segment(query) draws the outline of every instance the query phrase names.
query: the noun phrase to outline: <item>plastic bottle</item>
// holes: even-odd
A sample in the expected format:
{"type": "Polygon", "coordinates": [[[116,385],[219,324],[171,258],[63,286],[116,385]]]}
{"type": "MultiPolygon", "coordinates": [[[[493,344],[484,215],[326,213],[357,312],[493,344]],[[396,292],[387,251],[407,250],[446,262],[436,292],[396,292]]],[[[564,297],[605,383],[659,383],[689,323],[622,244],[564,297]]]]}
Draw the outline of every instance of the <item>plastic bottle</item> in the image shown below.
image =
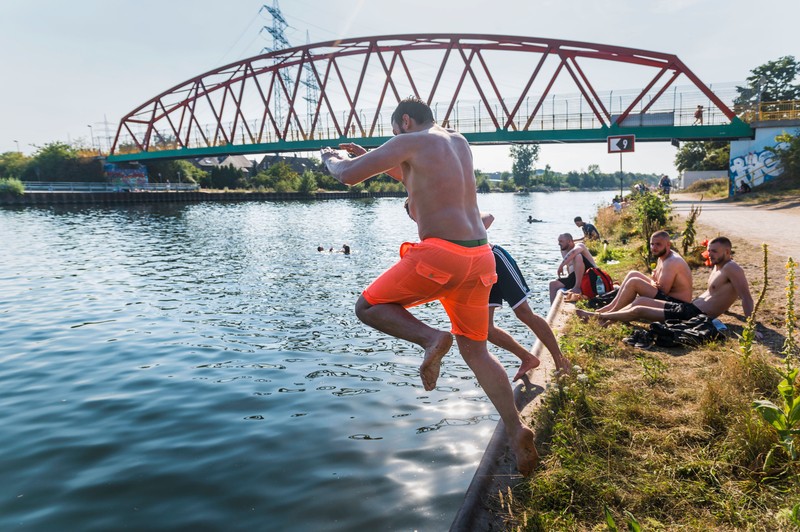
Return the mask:
{"type": "Polygon", "coordinates": [[[605,285],[601,276],[597,274],[595,283],[596,291],[596,292],[598,296],[603,295],[606,293],[605,285]]]}

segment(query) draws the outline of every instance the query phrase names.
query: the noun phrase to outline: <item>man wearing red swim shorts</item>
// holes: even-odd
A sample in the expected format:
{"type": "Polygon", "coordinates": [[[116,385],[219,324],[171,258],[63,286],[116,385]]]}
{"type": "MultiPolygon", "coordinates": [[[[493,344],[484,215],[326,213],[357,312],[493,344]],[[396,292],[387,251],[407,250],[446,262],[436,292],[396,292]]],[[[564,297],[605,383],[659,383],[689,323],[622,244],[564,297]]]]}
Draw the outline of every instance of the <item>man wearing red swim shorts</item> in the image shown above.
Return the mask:
{"type": "Polygon", "coordinates": [[[401,260],[380,276],[362,293],[356,304],[356,314],[361,321],[383,332],[420,345],[425,353],[420,373],[425,390],[434,390],[442,361],[452,345],[454,333],[460,353],[500,414],[522,475],[530,475],[538,460],[532,432],[522,421],[514,402],[512,389],[502,365],[487,349],[489,293],[496,277],[494,259],[478,207],[471,150],[465,138],[454,130],[446,129],[436,124],[430,107],[417,98],[408,98],[400,103],[390,119],[395,137],[370,152],[354,144],[342,144],[339,150],[326,148],[321,151],[322,160],[335,178],[347,185],[354,185],[381,173],[387,173],[404,184],[410,200],[412,217],[417,221],[421,243],[413,245],[404,245],[401,260]],[[451,321],[451,332],[438,330],[421,322],[406,309],[433,300],[441,301],[451,321]]]}

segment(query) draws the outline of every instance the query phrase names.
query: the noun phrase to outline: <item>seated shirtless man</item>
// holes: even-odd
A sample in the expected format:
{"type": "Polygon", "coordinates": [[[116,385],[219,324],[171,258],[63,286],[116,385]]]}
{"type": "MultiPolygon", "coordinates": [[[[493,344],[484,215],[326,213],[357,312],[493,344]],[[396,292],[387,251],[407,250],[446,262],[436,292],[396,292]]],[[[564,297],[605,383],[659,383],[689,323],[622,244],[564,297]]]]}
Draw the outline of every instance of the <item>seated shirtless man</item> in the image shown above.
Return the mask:
{"type": "Polygon", "coordinates": [[[731,259],[732,245],[727,237],[717,237],[709,242],[707,249],[713,267],[709,276],[708,287],[704,293],[690,303],[678,301],[665,301],[647,297],[639,296],[629,305],[613,312],[600,313],[577,310],[577,315],[582,319],[586,320],[592,317],[623,322],[638,321],[658,322],[670,319],[688,320],[700,314],[715,318],[728,310],[737,299],[741,299],[743,311],[746,319],[752,314],[754,306],[747,279],[742,268],[731,259]]]}
{"type": "Polygon", "coordinates": [[[351,186],[385,172],[403,184],[410,199],[411,214],[416,221],[421,242],[401,246],[401,259],[370,284],[362,293],[356,304],[356,315],[361,321],[383,332],[418,345],[425,350],[420,374],[425,391],[435,390],[442,360],[452,346],[454,334],[461,355],[500,415],[520,472],[529,476],[538,461],[533,432],[523,421],[515,405],[513,392],[503,366],[487,349],[488,327],[488,297],[496,276],[494,258],[478,208],[475,178],[469,143],[460,133],[436,125],[431,108],[418,98],[408,98],[400,103],[391,116],[392,129],[395,136],[371,152],[353,144],[340,145],[339,150],[324,147],[320,156],[332,176],[345,185],[351,186]],[[439,299],[451,322],[451,331],[439,330],[422,322],[410,313],[407,308],[439,299]]]}
{"type": "Polygon", "coordinates": [[[650,239],[650,246],[651,254],[657,258],[657,265],[651,277],[637,271],[629,272],[621,284],[614,300],[609,304],[597,310],[601,314],[618,310],[632,303],[637,297],[642,296],[662,301],[689,302],[692,298],[692,273],[687,263],[678,253],[671,249],[670,235],[664,230],[653,233],[650,239]]]}
{"type": "Polygon", "coordinates": [[[588,267],[596,267],[596,264],[588,249],[581,243],[576,243],[571,234],[565,233],[558,236],[558,244],[562,255],[564,259],[557,269],[557,279],[551,281],[549,285],[550,299],[551,306],[559,290],[564,288],[576,294],[581,295],[581,285],[584,273],[588,267]],[[565,277],[560,277],[563,269],[569,270],[569,275],[565,277]]]}

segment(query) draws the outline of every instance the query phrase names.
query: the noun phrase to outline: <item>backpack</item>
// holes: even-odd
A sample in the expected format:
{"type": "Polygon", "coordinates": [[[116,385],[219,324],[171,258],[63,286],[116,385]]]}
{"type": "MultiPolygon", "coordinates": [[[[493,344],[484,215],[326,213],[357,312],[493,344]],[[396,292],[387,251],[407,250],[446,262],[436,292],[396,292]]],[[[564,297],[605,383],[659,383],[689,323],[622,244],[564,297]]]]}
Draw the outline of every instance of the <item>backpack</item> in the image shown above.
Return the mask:
{"type": "Polygon", "coordinates": [[[587,301],[587,306],[593,309],[598,309],[607,305],[611,303],[616,297],[618,293],[618,289],[614,289],[604,294],[596,296],[597,297],[592,298],[587,301]]]}
{"type": "Polygon", "coordinates": [[[613,289],[613,283],[610,277],[607,273],[596,267],[588,267],[585,272],[581,282],[581,291],[583,295],[590,299],[603,295],[613,289]]]}

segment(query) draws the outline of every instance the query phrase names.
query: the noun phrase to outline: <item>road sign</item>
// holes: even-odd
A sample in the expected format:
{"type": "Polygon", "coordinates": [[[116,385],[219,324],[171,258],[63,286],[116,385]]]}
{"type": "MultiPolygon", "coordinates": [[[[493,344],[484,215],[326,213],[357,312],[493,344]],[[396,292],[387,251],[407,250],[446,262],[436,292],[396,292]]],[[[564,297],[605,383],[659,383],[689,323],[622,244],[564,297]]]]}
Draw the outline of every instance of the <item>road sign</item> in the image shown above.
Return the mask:
{"type": "Polygon", "coordinates": [[[613,153],[634,152],[635,135],[623,135],[619,136],[611,136],[607,137],[608,149],[608,153],[613,153]]]}

